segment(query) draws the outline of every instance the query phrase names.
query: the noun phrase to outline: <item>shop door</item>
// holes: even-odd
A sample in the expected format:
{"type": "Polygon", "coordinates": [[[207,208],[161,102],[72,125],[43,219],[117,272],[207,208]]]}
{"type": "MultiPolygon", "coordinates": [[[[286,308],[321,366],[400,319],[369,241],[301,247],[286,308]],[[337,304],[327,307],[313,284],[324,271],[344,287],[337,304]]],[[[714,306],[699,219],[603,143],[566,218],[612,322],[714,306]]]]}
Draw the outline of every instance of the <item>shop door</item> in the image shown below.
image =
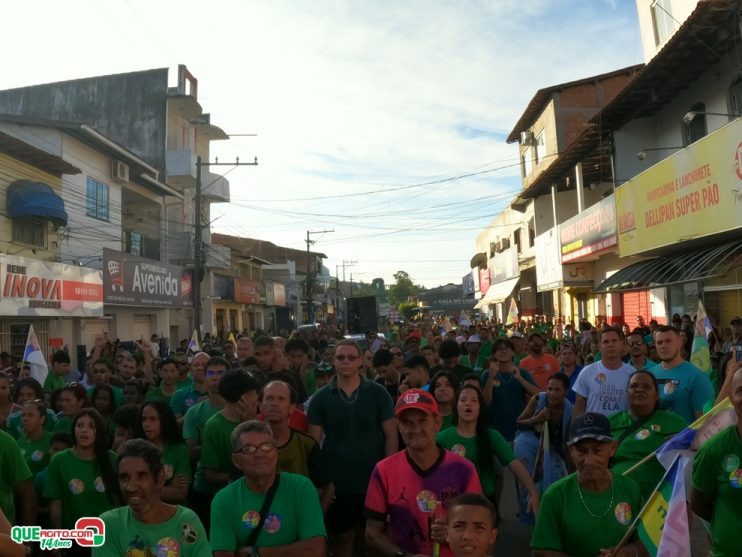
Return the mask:
{"type": "Polygon", "coordinates": [[[622,296],[623,322],[627,324],[633,329],[636,325],[636,320],[637,316],[641,315],[648,321],[651,317],[650,295],[649,290],[639,290],[641,291],[624,292],[622,296]]]}
{"type": "Polygon", "coordinates": [[[81,344],[85,345],[87,353],[90,353],[94,347],[95,341],[95,337],[99,334],[109,334],[109,320],[97,319],[86,319],[82,321],[81,334],[81,344]]]}
{"type": "Polygon", "coordinates": [[[704,292],[704,303],[707,314],[710,318],[713,325],[718,326],[721,331],[725,329],[729,328],[729,324],[734,317],[742,314],[742,290],[728,290],[724,291],[704,292]]]}
{"type": "Polygon", "coordinates": [[[152,322],[151,315],[147,314],[133,314],[133,332],[136,339],[145,338],[150,340],[152,333],[152,322]]]}

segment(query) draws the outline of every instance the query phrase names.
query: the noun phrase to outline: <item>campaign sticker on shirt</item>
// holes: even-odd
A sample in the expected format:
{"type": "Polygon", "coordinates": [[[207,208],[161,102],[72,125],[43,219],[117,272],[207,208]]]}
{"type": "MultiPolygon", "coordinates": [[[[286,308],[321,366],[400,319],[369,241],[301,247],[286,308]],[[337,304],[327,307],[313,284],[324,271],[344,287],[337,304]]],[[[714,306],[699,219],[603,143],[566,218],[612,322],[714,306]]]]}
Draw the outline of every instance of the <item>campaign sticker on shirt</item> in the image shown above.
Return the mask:
{"type": "Polygon", "coordinates": [[[493,382],[493,386],[495,387],[499,387],[502,383],[499,379],[494,379],[493,382]]]}
{"type": "Polygon", "coordinates": [[[159,540],[155,548],[155,553],[156,557],[180,557],[181,554],[180,549],[180,544],[173,538],[167,537],[159,540]]]}
{"type": "Polygon", "coordinates": [[[44,452],[40,450],[35,450],[31,455],[31,460],[35,462],[42,460],[44,456],[44,452]]]}
{"type": "Polygon", "coordinates": [[[181,537],[183,541],[187,544],[193,544],[197,542],[199,535],[197,530],[190,524],[181,524],[180,531],[181,537]]]}
{"type": "Polygon", "coordinates": [[[663,390],[665,395],[670,395],[674,393],[677,388],[679,381],[675,380],[669,380],[664,383],[663,390]]]}
{"type": "Polygon", "coordinates": [[[273,513],[269,513],[266,518],[263,527],[263,529],[266,533],[271,534],[277,533],[281,527],[281,517],[277,514],[273,513]]]}
{"type": "Polygon", "coordinates": [[[416,499],[418,508],[421,512],[432,513],[437,508],[438,502],[434,493],[428,490],[423,490],[417,494],[416,499]]]}
{"type": "Polygon", "coordinates": [[[738,489],[742,488],[742,469],[736,469],[730,473],[729,480],[731,487],[738,489]]]}
{"type": "Polygon", "coordinates": [[[648,429],[642,428],[635,435],[635,439],[639,441],[641,441],[649,437],[650,436],[650,432],[648,429]]]}
{"type": "Polygon", "coordinates": [[[651,427],[652,431],[656,432],[660,432],[661,431],[661,427],[660,424],[653,424],[649,427],[651,427]]]}
{"type": "Polygon", "coordinates": [[[605,384],[607,380],[607,378],[606,374],[601,372],[602,373],[598,373],[595,379],[595,381],[599,384],[605,384]]]}
{"type": "Polygon", "coordinates": [[[172,479],[174,474],[174,469],[172,465],[167,464],[165,465],[164,466],[164,472],[166,481],[168,481],[172,479]]]}
{"type": "Polygon", "coordinates": [[[451,447],[450,451],[459,456],[464,457],[465,457],[466,453],[466,449],[463,444],[459,444],[457,443],[451,447]]]}
{"type": "Polygon", "coordinates": [[[617,521],[624,526],[630,525],[633,516],[631,507],[629,503],[625,502],[619,502],[615,509],[615,516],[617,521]]]}
{"type": "Polygon", "coordinates": [[[79,479],[71,479],[68,485],[70,492],[76,495],[82,493],[84,489],[84,482],[79,479]]]}
{"type": "Polygon", "coordinates": [[[727,472],[731,472],[739,468],[739,464],[740,462],[738,456],[734,454],[727,454],[722,461],[722,465],[723,469],[727,472]]]}
{"type": "Polygon", "coordinates": [[[102,478],[100,476],[94,479],[94,487],[96,491],[100,493],[104,493],[106,489],[105,484],[102,478]]]}
{"type": "Polygon", "coordinates": [[[260,521],[260,516],[258,512],[250,510],[244,513],[242,517],[242,522],[244,526],[249,529],[253,529],[253,528],[257,527],[260,521]]]}

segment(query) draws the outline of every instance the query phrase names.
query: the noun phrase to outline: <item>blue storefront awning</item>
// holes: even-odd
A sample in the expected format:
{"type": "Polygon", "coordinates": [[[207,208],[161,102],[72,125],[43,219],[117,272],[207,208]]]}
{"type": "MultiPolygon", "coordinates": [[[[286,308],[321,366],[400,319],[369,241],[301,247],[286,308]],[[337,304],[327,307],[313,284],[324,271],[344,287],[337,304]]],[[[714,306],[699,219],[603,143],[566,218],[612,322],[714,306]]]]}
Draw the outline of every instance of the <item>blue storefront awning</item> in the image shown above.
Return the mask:
{"type": "Polygon", "coordinates": [[[6,195],[6,206],[9,216],[13,218],[35,217],[50,220],[55,227],[67,225],[68,215],[65,209],[63,199],[47,184],[25,180],[18,180],[9,185],[6,195]]]}

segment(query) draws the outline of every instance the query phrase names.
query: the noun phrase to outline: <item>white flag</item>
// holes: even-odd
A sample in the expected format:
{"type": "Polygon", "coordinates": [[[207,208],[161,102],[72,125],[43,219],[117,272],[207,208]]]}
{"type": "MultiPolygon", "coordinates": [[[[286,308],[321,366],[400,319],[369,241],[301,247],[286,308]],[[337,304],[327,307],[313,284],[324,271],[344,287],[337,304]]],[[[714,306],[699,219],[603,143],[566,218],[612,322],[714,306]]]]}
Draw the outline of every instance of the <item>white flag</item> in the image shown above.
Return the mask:
{"type": "Polygon", "coordinates": [[[48,375],[48,367],[32,324],[30,326],[24,351],[23,360],[30,365],[30,376],[35,379],[43,386],[48,375]]]}

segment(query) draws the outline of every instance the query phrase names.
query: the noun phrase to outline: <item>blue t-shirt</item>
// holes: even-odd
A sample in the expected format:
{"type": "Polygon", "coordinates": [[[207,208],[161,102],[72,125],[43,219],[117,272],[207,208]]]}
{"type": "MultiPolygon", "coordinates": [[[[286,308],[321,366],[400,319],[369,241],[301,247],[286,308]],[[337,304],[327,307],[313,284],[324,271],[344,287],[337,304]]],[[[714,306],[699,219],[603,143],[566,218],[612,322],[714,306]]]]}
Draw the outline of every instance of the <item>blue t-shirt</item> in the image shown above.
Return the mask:
{"type": "MultiPolygon", "coordinates": [[[[572,389],[581,371],[583,366],[576,364],[573,373],[569,377],[569,389],[566,397],[573,405],[576,400],[576,394],[572,389]]],[[[560,366],[559,372],[564,373],[564,368],[560,366]]]]}
{"type": "Polygon", "coordinates": [[[689,424],[696,420],[696,412],[702,412],[705,404],[714,398],[714,389],[709,379],[704,372],[688,361],[682,363],[667,370],[663,369],[661,363],[650,369],[658,381],[661,408],[671,411],[682,417],[689,424]]]}
{"type": "MultiPolygon", "coordinates": [[[[514,440],[517,427],[517,418],[522,413],[525,406],[530,397],[522,384],[515,379],[512,374],[498,372],[492,386],[492,400],[487,409],[489,423],[495,429],[510,443],[514,440]]],[[[530,372],[521,368],[521,375],[530,384],[537,386],[536,382],[530,372]]],[[[483,386],[487,381],[489,370],[485,370],[481,375],[480,380],[483,386]]]]}

